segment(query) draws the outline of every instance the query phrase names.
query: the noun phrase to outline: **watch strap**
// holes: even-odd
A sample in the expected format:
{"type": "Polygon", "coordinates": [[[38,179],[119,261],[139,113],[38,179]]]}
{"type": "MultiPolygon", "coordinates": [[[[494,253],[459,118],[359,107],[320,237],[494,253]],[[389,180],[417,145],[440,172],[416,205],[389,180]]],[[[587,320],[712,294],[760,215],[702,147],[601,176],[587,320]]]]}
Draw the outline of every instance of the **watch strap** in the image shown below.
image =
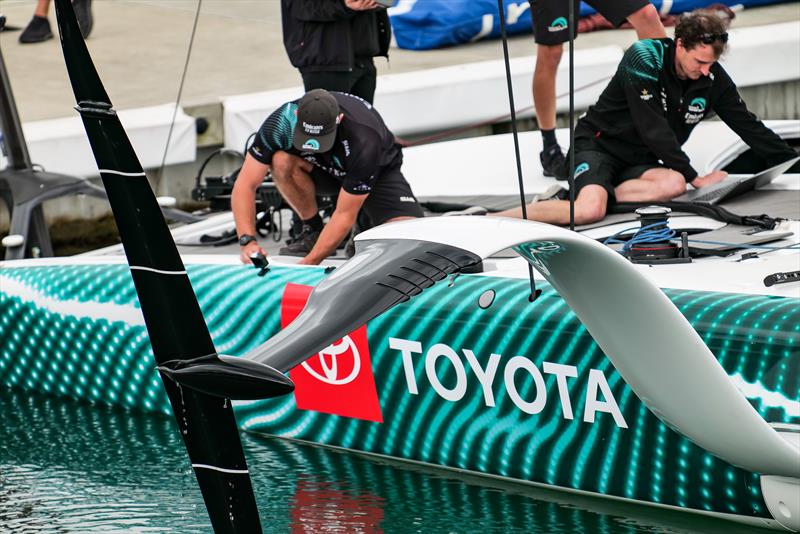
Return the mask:
{"type": "Polygon", "coordinates": [[[243,247],[252,242],[254,242],[258,239],[253,235],[249,234],[243,234],[239,237],[238,241],[239,245],[243,247]]]}

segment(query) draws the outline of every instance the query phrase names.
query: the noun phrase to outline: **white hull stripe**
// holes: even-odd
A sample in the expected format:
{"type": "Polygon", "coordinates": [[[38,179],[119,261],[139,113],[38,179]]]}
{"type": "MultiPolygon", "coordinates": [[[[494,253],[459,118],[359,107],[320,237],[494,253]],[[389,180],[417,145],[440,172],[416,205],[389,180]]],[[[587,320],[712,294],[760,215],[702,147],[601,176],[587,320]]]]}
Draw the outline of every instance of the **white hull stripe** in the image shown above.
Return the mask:
{"type": "Polygon", "coordinates": [[[13,278],[0,275],[0,287],[5,296],[19,299],[22,302],[64,317],[86,318],[95,321],[100,321],[104,320],[113,323],[119,321],[131,326],[145,326],[141,310],[131,305],[122,305],[109,302],[80,301],[76,299],[62,300],[13,278]]]}
{"type": "Polygon", "coordinates": [[[192,467],[198,469],[196,468],[208,469],[217,471],[225,473],[238,474],[249,474],[249,471],[246,469],[242,470],[221,468],[220,467],[203,464],[194,464],[193,462],[192,467]]]}
{"type": "Polygon", "coordinates": [[[100,174],[113,174],[123,176],[133,177],[140,176],[144,177],[146,176],[144,172],[133,172],[135,173],[106,169],[99,169],[100,174]]]}
{"type": "Polygon", "coordinates": [[[185,270],[177,271],[173,271],[161,270],[148,267],[130,265],[130,269],[134,270],[138,270],[154,272],[159,274],[172,275],[185,275],[187,274],[185,270]]]}

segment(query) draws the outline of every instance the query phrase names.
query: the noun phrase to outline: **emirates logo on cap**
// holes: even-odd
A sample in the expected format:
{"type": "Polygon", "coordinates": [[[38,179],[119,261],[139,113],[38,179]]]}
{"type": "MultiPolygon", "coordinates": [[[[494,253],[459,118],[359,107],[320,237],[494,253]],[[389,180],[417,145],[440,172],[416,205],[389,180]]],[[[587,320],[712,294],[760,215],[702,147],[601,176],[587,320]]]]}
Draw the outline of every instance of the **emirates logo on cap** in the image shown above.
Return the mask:
{"type": "Polygon", "coordinates": [[[320,135],[324,129],[324,125],[316,125],[303,122],[302,127],[305,133],[309,135],[320,135]]]}

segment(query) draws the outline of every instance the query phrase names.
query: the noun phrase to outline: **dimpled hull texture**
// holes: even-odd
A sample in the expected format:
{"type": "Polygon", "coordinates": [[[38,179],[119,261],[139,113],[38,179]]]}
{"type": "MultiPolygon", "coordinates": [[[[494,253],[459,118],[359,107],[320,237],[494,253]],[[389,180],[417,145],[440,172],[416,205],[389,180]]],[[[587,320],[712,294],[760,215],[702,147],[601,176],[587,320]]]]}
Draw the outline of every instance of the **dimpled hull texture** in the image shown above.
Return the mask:
{"type": "MultiPolygon", "coordinates": [[[[762,498],[758,476],[724,463],[675,433],[649,412],[626,385],[560,297],[548,285],[536,303],[527,303],[527,281],[461,274],[452,285],[442,282],[366,325],[369,351],[382,418],[381,423],[296,408],[295,396],[237,404],[237,419],[244,429],[528,481],[649,502],[752,517],[770,517],[762,498]],[[481,296],[491,289],[495,297],[488,309],[480,307],[481,296]],[[529,361],[513,371],[505,365],[519,355],[529,361]]],[[[154,367],[154,361],[127,265],[91,265],[4,268],[0,273],[0,384],[168,415],[168,401],[154,367]]],[[[754,407],[769,423],[800,423],[800,354],[797,346],[800,312],[797,299],[667,289],[668,296],[692,324],[754,407]]],[[[287,283],[314,285],[326,276],[322,269],[275,268],[263,279],[241,266],[191,265],[186,266],[218,352],[241,356],[279,330],[283,290],[287,283]]]]}

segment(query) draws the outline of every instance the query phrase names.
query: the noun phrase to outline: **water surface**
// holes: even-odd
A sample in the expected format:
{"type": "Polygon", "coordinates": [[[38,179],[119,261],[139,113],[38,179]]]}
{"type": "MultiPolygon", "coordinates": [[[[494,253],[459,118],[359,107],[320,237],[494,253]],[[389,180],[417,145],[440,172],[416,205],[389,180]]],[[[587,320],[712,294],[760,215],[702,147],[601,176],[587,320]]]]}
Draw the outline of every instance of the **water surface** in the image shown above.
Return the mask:
{"type": "MultiPolygon", "coordinates": [[[[386,460],[274,438],[243,434],[242,438],[258,500],[262,523],[266,532],[439,532],[656,533],[771,532],[751,529],[724,521],[591,497],[582,497],[474,476],[386,460]]],[[[174,420],[24,392],[0,388],[0,532],[50,533],[123,532],[160,532],[179,533],[210,532],[210,524],[174,420]]]]}

